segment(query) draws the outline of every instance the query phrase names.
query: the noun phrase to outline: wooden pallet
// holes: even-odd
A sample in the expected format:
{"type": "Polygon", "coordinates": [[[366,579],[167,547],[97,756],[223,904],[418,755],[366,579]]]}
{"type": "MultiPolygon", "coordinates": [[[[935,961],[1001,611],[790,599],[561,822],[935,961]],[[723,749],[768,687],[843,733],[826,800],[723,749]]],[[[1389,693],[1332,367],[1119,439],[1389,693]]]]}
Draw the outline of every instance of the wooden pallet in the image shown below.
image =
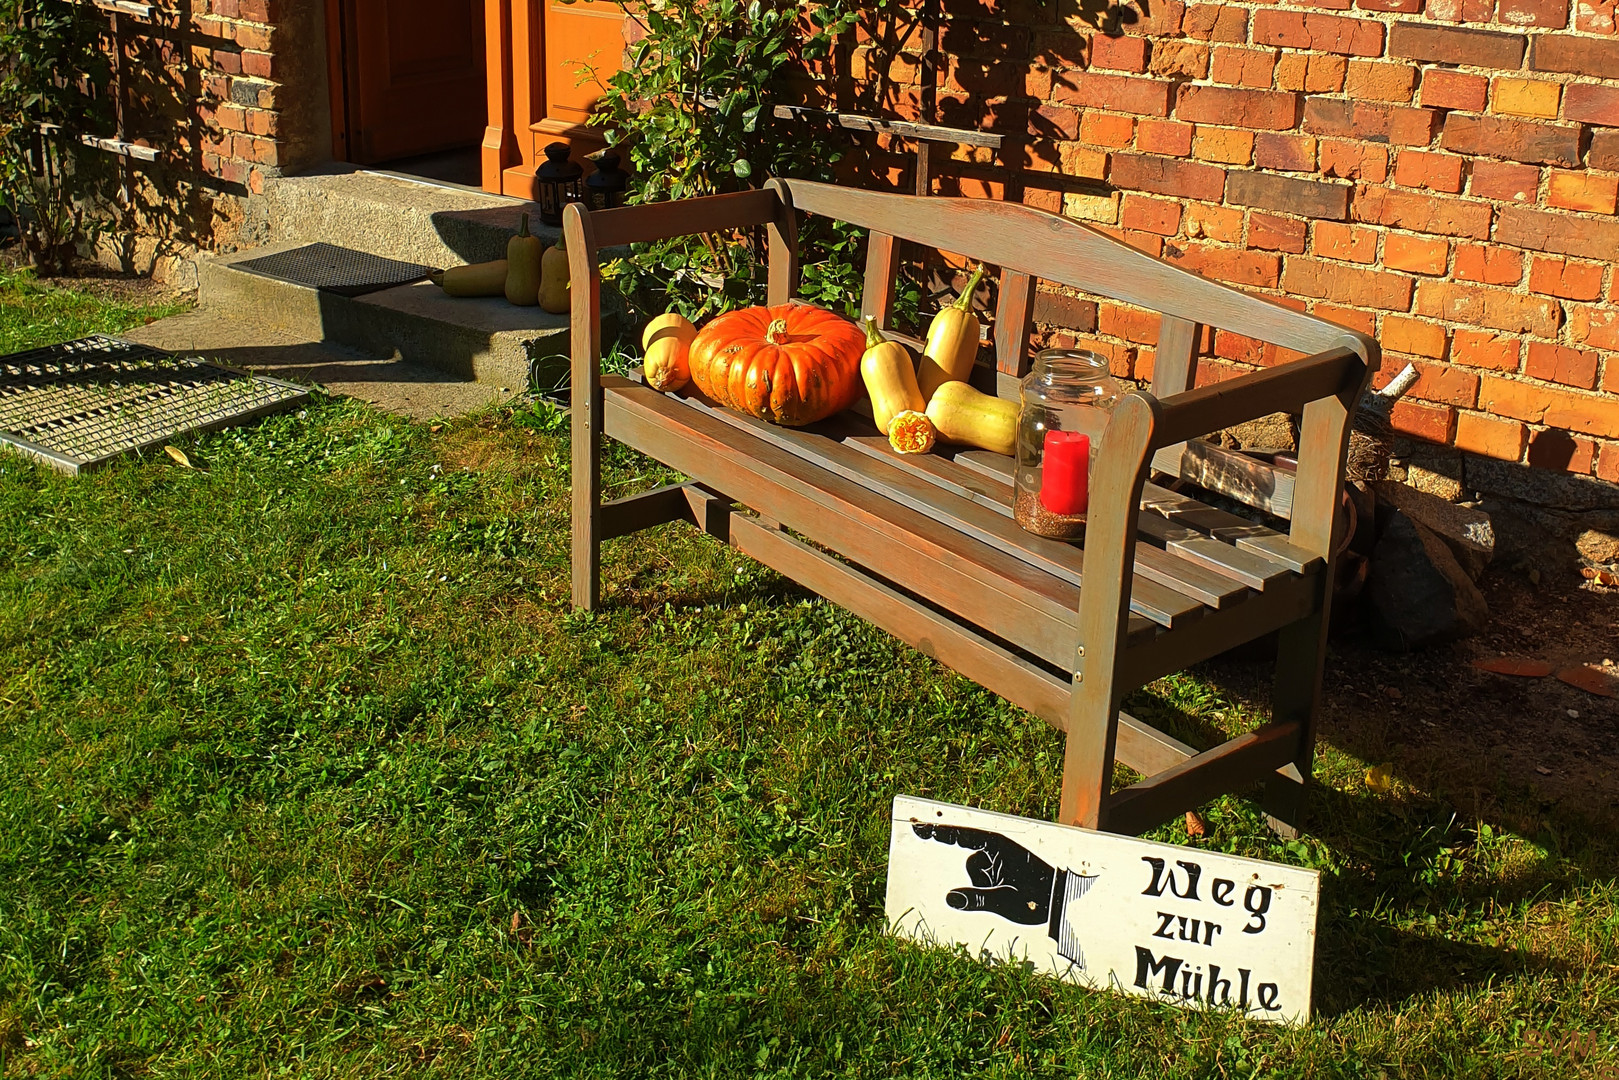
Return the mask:
{"type": "MultiPolygon", "coordinates": [[[[1222,793],[1263,782],[1265,807],[1277,829],[1290,833],[1302,825],[1331,589],[1333,519],[1340,496],[1350,413],[1379,359],[1375,340],[1199,278],[1077,223],[1016,205],[871,193],[797,181],[773,181],[765,191],[594,213],[571,207],[565,217],[573,284],[574,602],[583,609],[599,605],[599,546],[603,540],[672,520],[687,520],[1036,714],[1068,735],[1060,821],[1123,832],[1143,831],[1222,793]],[[803,429],[786,428],[600,372],[598,251],[617,244],[761,225],[770,229],[770,303],[784,303],[796,290],[796,214],[819,212],[872,229],[864,307],[886,320],[899,239],[945,248],[1002,267],[995,331],[1000,372],[1014,378],[1026,371],[1030,304],[1038,277],[1163,312],[1153,392],[1126,394],[1098,445],[1089,528],[1082,546],[1032,536],[1013,522],[1010,458],[972,449],[898,456],[868,422],[848,414],[803,429]],[[1119,711],[1123,695],[1147,682],[1272,632],[1280,641],[1272,722],[1202,753],[1119,711]],[[1303,415],[1298,471],[1285,493],[1290,531],[1282,533],[1149,482],[1150,471],[1208,473],[1220,457],[1197,436],[1285,408],[1303,415]],[[1196,390],[1194,347],[1203,326],[1220,327],[1305,353],[1305,358],[1196,390]],[[603,503],[598,463],[602,436],[619,440],[685,474],[691,482],[603,503]],[[1147,777],[1115,793],[1109,787],[1115,759],[1147,777]]],[[[1278,487],[1273,477],[1238,477],[1227,492],[1274,512],[1278,487]]]]}

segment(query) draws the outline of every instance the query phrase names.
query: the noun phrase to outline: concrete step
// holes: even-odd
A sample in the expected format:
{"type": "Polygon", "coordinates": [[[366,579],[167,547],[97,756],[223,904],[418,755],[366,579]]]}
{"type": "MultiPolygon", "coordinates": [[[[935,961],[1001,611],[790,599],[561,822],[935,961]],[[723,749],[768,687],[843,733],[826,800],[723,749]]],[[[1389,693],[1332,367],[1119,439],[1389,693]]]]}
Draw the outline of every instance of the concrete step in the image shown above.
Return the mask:
{"type": "Polygon", "coordinates": [[[487,384],[455,379],[436,368],[401,360],[389,352],[369,352],[316,339],[248,309],[205,308],[152,323],[121,335],[131,340],[164,350],[207,357],[219,363],[322,388],[331,393],[356,398],[393,412],[424,420],[461,415],[517,396],[487,384]]]}
{"type": "Polygon", "coordinates": [[[396,287],[349,299],[238,268],[242,262],[303,245],[298,239],[199,261],[199,302],[204,311],[250,311],[256,321],[311,341],[322,341],[437,369],[454,379],[477,382],[514,391],[528,389],[530,359],[569,352],[569,316],[513,306],[501,298],[450,298],[429,282],[396,287]]]}
{"type": "Polygon", "coordinates": [[[532,230],[549,244],[554,243],[561,230],[540,225],[537,204],[463,187],[375,172],[339,164],[322,173],[275,178],[262,194],[249,199],[241,240],[243,245],[299,244],[321,241],[440,268],[504,257],[507,240],[517,231],[521,213],[530,213],[532,230]]]}

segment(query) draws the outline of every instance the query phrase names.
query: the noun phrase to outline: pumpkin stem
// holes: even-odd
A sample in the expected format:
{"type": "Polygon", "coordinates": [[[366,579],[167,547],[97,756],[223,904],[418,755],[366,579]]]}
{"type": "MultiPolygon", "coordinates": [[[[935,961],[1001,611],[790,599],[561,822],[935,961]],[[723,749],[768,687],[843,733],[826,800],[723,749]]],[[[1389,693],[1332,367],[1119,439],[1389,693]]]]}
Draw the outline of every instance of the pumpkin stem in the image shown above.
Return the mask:
{"type": "Polygon", "coordinates": [[[765,336],[766,342],[773,345],[781,344],[779,337],[787,334],[787,324],[785,319],[774,319],[768,325],[765,336]]]}
{"type": "Polygon", "coordinates": [[[961,293],[951,306],[963,311],[970,310],[973,295],[984,275],[985,271],[983,264],[979,264],[965,285],[961,293]]]}
{"type": "Polygon", "coordinates": [[[874,316],[868,315],[864,318],[866,333],[866,348],[870,349],[887,342],[887,338],[882,333],[878,327],[874,316]]]}
{"type": "Polygon", "coordinates": [[[517,235],[525,239],[531,235],[529,224],[529,214],[523,213],[520,217],[520,226],[517,235]]]}

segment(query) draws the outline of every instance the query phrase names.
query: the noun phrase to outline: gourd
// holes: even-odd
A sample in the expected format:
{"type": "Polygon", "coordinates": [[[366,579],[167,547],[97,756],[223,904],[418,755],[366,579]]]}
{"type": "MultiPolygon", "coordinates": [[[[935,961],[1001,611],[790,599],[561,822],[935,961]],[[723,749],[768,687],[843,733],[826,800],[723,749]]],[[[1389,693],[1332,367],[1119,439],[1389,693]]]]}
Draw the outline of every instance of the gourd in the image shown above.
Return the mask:
{"type": "Polygon", "coordinates": [[[896,415],[908,410],[921,413],[927,406],[918,385],[915,370],[909,352],[903,344],[886,339],[878,328],[874,317],[868,315],[865,321],[866,347],[860,363],[861,376],[872,406],[873,417],[880,431],[888,435],[890,423],[896,415]]]}
{"type": "Polygon", "coordinates": [[[508,274],[509,259],[499,259],[494,261],[456,266],[433,272],[429,279],[442,288],[446,295],[457,298],[496,296],[503,295],[508,274]]]}
{"type": "Polygon", "coordinates": [[[532,235],[529,229],[529,215],[522,214],[519,231],[508,243],[508,269],[504,287],[505,296],[510,303],[519,306],[534,306],[538,301],[541,261],[544,245],[540,239],[532,235]]]}
{"type": "Polygon", "coordinates": [[[951,442],[969,445],[1011,456],[1015,451],[1019,403],[987,395],[960,381],[950,381],[940,385],[928,403],[926,413],[941,437],[951,442]]]}
{"type": "Polygon", "coordinates": [[[860,362],[865,350],[865,337],[855,324],[834,313],[805,305],[787,304],[734,310],[716,317],[698,332],[689,349],[688,360],[692,383],[714,403],[787,426],[805,426],[850,407],[860,393],[860,362]]]}
{"type": "Polygon", "coordinates": [[[550,313],[562,313],[570,310],[569,279],[569,262],[565,244],[565,237],[559,237],[557,244],[546,250],[542,259],[539,292],[539,302],[542,309],[550,313]]]}
{"type": "Polygon", "coordinates": [[[912,410],[904,410],[893,417],[888,429],[889,443],[894,450],[902,454],[917,454],[929,452],[936,444],[937,432],[932,422],[925,413],[912,410]]]}
{"type": "Polygon", "coordinates": [[[966,381],[976,360],[981,324],[971,309],[972,297],[984,274],[984,265],[979,265],[970,277],[958,298],[936,314],[930,325],[926,343],[918,371],[919,386],[924,399],[930,400],[940,385],[948,381],[966,381]]]}
{"type": "Polygon", "coordinates": [[[660,391],[671,392],[684,388],[690,380],[689,348],[697,333],[696,327],[682,315],[672,312],[659,316],[648,323],[642,335],[643,357],[643,372],[648,385],[660,391]]]}

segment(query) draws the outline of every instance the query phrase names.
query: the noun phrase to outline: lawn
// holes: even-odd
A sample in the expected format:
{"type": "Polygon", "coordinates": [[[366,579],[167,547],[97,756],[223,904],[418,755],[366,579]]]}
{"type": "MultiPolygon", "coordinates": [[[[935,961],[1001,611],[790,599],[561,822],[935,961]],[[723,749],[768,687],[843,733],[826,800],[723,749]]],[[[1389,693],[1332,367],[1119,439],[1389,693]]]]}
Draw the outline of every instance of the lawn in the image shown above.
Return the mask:
{"type": "MultiPolygon", "coordinates": [[[[1492,824],[1400,779],[1369,789],[1365,761],[1324,745],[1315,823],[1305,841],[1278,842],[1243,798],[1211,804],[1204,846],[1323,870],[1315,1022],[1292,1030],[1080,989],[887,938],[882,913],[890,799],[902,792],[1048,818],[1055,808],[1062,744],[1042,723],[688,528],[671,526],[607,546],[604,614],[577,616],[569,608],[566,422],[541,405],[430,427],[321,397],[303,411],[183,443],[197,469],[154,455],[73,480],[0,457],[0,1077],[442,1077],[1611,1076],[1619,1065],[1619,846],[1611,835],[1500,784],[1492,824]]],[[[1233,730],[1262,717],[1219,668],[1163,682],[1131,705],[1136,714],[1233,730]]],[[[10,347],[144,318],[137,310],[80,307],[12,289],[0,295],[10,347]]],[[[616,494],[668,480],[645,460],[619,449],[603,465],[616,494]]],[[[1178,823],[1154,835],[1192,843],[1178,823]]]]}

